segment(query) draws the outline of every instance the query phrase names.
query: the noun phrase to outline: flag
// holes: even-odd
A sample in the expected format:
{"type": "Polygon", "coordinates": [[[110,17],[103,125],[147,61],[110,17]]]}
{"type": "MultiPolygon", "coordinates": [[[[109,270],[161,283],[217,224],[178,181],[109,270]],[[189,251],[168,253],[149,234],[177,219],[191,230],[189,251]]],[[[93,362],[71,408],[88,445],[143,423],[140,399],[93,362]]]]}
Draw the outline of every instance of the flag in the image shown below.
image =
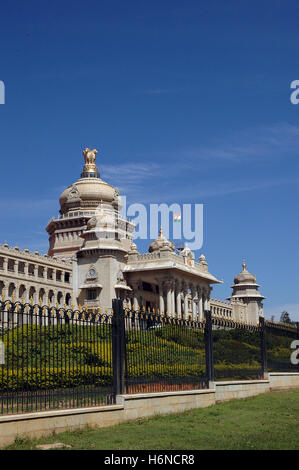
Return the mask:
{"type": "Polygon", "coordinates": [[[181,214],[180,213],[178,214],[174,214],[174,222],[181,222],[181,214]]]}

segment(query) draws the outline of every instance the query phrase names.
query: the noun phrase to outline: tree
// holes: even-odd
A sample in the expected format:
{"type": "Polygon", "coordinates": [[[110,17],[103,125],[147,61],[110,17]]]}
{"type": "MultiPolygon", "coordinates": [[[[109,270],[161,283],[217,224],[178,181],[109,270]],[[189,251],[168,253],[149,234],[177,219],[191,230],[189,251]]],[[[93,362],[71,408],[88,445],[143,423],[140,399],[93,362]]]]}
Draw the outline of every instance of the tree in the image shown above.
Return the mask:
{"type": "Polygon", "coordinates": [[[292,323],[289,313],[286,311],[284,311],[281,313],[280,322],[289,323],[291,324],[292,323]]]}

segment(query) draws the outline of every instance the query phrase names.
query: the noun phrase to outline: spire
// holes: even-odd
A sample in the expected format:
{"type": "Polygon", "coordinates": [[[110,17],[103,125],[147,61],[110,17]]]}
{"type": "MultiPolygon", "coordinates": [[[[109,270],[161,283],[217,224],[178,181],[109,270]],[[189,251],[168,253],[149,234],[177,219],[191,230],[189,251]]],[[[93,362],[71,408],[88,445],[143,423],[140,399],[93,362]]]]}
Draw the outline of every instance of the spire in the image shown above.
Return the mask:
{"type": "Polygon", "coordinates": [[[246,270],[246,263],[244,258],[242,264],[243,272],[247,271],[246,270]]]}
{"type": "Polygon", "coordinates": [[[84,161],[85,159],[85,164],[83,168],[83,173],[81,174],[81,178],[91,177],[94,178],[100,178],[100,174],[99,174],[97,166],[95,162],[98,151],[99,150],[95,149],[92,150],[88,148],[87,148],[83,151],[84,161]]]}

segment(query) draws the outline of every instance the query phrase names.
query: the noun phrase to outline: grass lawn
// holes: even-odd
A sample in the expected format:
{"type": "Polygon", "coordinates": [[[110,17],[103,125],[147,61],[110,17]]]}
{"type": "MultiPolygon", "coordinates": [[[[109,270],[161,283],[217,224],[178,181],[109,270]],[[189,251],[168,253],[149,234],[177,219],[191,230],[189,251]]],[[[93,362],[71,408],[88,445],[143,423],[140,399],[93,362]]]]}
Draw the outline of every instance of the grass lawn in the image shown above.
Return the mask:
{"type": "Polygon", "coordinates": [[[266,393],[255,397],[222,403],[203,409],[197,409],[182,413],[139,420],[134,422],[120,424],[109,428],[95,429],[88,428],[71,432],[62,433],[38,440],[18,440],[6,449],[34,449],[36,445],[54,442],[62,442],[72,446],[72,449],[137,450],[169,450],[234,449],[299,449],[299,389],[290,391],[266,393]]]}

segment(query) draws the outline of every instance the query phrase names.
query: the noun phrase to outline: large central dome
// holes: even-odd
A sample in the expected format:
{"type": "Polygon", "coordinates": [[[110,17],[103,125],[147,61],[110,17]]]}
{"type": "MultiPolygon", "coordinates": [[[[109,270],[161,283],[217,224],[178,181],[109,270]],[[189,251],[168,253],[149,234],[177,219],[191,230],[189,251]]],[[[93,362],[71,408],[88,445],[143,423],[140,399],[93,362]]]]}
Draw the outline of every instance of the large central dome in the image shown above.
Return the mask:
{"type": "Polygon", "coordinates": [[[83,153],[85,160],[85,164],[80,179],[66,189],[61,195],[59,200],[61,208],[59,213],[64,214],[71,210],[71,211],[78,210],[93,210],[102,203],[107,204],[117,205],[119,193],[116,189],[101,179],[95,162],[97,150],[85,149],[83,153]]]}

